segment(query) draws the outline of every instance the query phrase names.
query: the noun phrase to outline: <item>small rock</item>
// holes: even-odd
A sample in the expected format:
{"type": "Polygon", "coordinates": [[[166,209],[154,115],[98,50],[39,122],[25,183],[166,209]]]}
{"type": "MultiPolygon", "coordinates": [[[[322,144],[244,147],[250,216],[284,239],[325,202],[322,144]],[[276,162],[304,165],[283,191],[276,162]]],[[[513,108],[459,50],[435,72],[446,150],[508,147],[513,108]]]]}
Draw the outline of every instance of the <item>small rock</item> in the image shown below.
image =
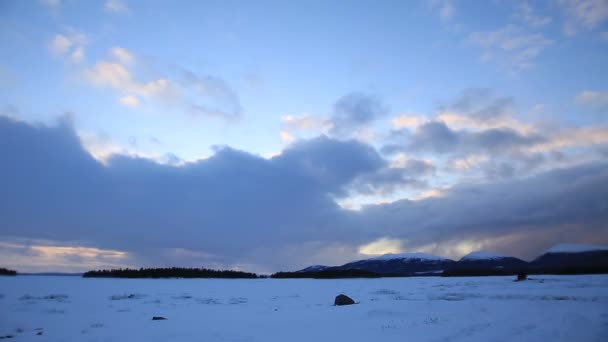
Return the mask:
{"type": "Polygon", "coordinates": [[[155,316],[151,319],[154,320],[167,320],[167,318],[160,316],[155,316]]]}
{"type": "Polygon", "coordinates": [[[355,304],[354,300],[351,298],[343,294],[339,294],[335,299],[334,305],[339,306],[346,305],[350,305],[355,304]]]}
{"type": "Polygon", "coordinates": [[[40,331],[35,334],[39,336],[42,335],[44,334],[42,333],[44,332],[40,331]]]}
{"type": "Polygon", "coordinates": [[[522,281],[527,280],[527,274],[523,272],[521,272],[517,274],[517,280],[515,281],[522,281]]]}

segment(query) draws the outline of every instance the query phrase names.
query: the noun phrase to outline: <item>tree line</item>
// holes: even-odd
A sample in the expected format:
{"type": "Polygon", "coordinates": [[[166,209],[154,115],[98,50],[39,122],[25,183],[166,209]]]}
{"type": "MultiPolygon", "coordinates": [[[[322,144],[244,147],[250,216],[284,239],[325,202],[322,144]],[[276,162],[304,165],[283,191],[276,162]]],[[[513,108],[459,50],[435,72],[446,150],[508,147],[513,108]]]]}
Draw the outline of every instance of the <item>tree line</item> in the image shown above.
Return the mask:
{"type": "Polygon", "coordinates": [[[11,270],[6,268],[0,268],[0,275],[8,275],[12,276],[17,275],[17,272],[15,270],[11,270]]]}
{"type": "Polygon", "coordinates": [[[194,268],[172,267],[170,268],[145,268],[133,269],[127,268],[123,269],[97,270],[87,271],[82,276],[86,278],[129,278],[217,278],[240,279],[244,278],[249,279],[258,278],[257,274],[248,272],[229,270],[218,270],[202,268],[194,268]]]}

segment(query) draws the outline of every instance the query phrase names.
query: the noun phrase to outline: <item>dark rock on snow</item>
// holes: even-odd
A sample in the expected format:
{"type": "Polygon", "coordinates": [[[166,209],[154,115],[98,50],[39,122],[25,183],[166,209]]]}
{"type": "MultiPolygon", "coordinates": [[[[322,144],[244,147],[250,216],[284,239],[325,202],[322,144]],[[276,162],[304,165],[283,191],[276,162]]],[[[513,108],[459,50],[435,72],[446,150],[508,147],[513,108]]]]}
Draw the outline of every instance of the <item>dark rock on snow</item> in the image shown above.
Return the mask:
{"type": "Polygon", "coordinates": [[[343,294],[339,294],[341,295],[336,296],[335,300],[334,305],[339,306],[346,305],[350,305],[355,304],[355,303],[353,299],[343,294]]]}
{"type": "Polygon", "coordinates": [[[167,318],[159,316],[155,316],[151,319],[154,320],[167,320],[167,318]]]}

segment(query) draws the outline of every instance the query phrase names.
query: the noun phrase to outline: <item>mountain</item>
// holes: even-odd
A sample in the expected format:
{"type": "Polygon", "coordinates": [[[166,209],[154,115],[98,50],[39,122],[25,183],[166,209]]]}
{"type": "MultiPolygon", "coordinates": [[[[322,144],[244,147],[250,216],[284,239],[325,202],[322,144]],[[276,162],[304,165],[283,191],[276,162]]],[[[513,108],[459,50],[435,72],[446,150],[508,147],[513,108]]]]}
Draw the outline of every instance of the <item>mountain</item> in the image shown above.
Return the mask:
{"type": "Polygon", "coordinates": [[[608,273],[608,246],[576,244],[559,244],[552,247],[545,253],[534,260],[530,265],[530,269],[532,273],[555,273],[566,274],[589,273],[608,273]]]}
{"type": "Polygon", "coordinates": [[[405,276],[420,275],[438,275],[445,269],[455,261],[434,255],[422,253],[406,253],[404,254],[387,254],[380,256],[348,263],[334,268],[339,269],[350,269],[363,270],[388,275],[401,275],[405,276]]]}
{"type": "Polygon", "coordinates": [[[514,257],[483,251],[477,251],[464,256],[458,261],[452,264],[444,271],[443,276],[472,276],[495,275],[509,275],[516,274],[525,270],[529,267],[526,261],[514,257]]]}
{"type": "Polygon", "coordinates": [[[411,276],[436,275],[449,276],[473,276],[512,275],[520,273],[543,274],[573,274],[608,273],[608,246],[573,244],[560,244],[553,247],[530,263],[514,257],[485,251],[477,251],[469,254],[456,261],[438,256],[422,253],[388,254],[347,263],[341,266],[323,266],[319,265],[311,266],[296,272],[287,272],[285,277],[334,277],[411,276]],[[344,272],[349,270],[360,271],[362,273],[352,273],[344,272]]]}
{"type": "Polygon", "coordinates": [[[331,268],[330,266],[318,265],[313,265],[300,270],[295,272],[307,273],[305,272],[317,272],[329,269],[331,268]]]}

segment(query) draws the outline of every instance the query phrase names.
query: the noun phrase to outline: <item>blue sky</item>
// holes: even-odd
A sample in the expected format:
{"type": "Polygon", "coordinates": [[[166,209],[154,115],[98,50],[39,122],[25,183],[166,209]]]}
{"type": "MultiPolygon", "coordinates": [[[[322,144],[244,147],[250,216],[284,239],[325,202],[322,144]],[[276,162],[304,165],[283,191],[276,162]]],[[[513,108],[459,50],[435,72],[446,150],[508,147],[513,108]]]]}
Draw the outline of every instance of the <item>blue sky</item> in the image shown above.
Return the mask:
{"type": "MultiPolygon", "coordinates": [[[[523,225],[498,233],[491,226],[458,239],[435,241],[421,228],[406,228],[418,220],[406,216],[380,228],[369,212],[408,202],[453,201],[464,187],[497,187],[505,182],[526,182],[564,169],[605,174],[596,164],[605,162],[608,142],[608,3],[604,0],[525,1],[279,1],[88,1],[46,0],[42,1],[3,1],[0,5],[0,116],[11,119],[6,128],[25,123],[33,130],[48,129],[50,136],[72,135],[99,166],[118,178],[125,160],[145,162],[181,174],[179,169],[204,169],[234,151],[252,154],[263,168],[307,169],[319,182],[319,198],[332,198],[325,207],[338,211],[335,225],[357,226],[357,238],[346,241],[325,234],[300,237],[312,257],[287,259],[282,265],[268,261],[271,250],[295,248],[291,238],[276,241],[246,255],[230,255],[214,251],[213,263],[226,267],[239,267],[246,259],[255,270],[273,270],[315,263],[336,263],[358,257],[371,246],[378,252],[422,250],[457,257],[474,248],[493,248],[527,257],[564,237],[608,243],[604,226],[576,221],[574,216],[563,220],[559,237],[550,230],[527,248],[511,248],[523,225]],[[343,161],[353,169],[353,175],[336,166],[330,160],[343,161]],[[292,155],[305,156],[294,168],[292,155]]],[[[0,251],[18,267],[29,269],[14,248],[44,248],[39,264],[50,263],[42,269],[81,269],[93,265],[103,266],[98,257],[87,257],[79,264],[63,260],[48,262],[53,247],[120,251],[130,266],[154,262],[145,250],[129,245],[113,246],[95,234],[67,234],[60,239],[38,231],[62,230],[55,221],[28,223],[14,217],[0,233],[0,251]]],[[[183,249],[195,256],[173,262],[207,262],[208,250],[174,241],[170,246],[158,245],[159,250],[183,249]]],[[[199,218],[188,219],[190,213],[180,212],[186,232],[200,224],[199,218]]],[[[133,182],[141,181],[151,170],[141,166],[133,182]]],[[[232,211],[239,213],[238,200],[226,200],[232,211]]],[[[287,186],[292,173],[275,174],[287,186]]],[[[23,148],[13,145],[5,153],[21,153],[23,148]]],[[[127,219],[144,220],[145,212],[127,219]]],[[[157,227],[160,241],[167,228],[157,227]]],[[[15,169],[29,166],[15,162],[15,169]]],[[[167,217],[179,215],[169,209],[167,217]]],[[[90,174],[75,175],[87,180],[90,174]]],[[[188,201],[183,192],[177,198],[188,201]]],[[[19,183],[7,176],[6,182],[19,183]]]]}

